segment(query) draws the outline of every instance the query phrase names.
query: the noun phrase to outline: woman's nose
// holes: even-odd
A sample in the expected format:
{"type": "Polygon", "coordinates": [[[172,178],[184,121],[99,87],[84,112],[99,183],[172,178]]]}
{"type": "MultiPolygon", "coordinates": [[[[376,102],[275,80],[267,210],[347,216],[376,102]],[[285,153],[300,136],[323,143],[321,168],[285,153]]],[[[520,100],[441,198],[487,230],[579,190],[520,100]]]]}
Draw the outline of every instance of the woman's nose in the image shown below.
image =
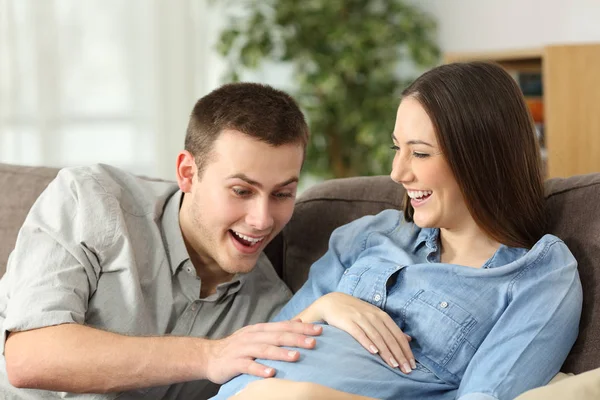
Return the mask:
{"type": "Polygon", "coordinates": [[[412,181],[414,179],[414,175],[410,167],[409,162],[406,162],[401,155],[400,152],[397,152],[392,163],[392,170],[390,174],[391,179],[397,183],[404,183],[412,181]]]}

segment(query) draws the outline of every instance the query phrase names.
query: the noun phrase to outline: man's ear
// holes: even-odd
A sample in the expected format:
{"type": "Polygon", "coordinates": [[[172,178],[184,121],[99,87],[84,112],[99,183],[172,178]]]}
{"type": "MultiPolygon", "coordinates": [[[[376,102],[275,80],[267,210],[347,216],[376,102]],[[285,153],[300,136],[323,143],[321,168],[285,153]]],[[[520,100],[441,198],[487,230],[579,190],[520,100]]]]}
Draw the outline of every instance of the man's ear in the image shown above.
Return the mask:
{"type": "Polygon", "coordinates": [[[197,172],[197,167],[194,156],[188,151],[184,150],[178,154],[176,163],[176,167],[177,181],[180,188],[182,192],[187,193],[191,192],[192,187],[194,178],[197,172]]]}

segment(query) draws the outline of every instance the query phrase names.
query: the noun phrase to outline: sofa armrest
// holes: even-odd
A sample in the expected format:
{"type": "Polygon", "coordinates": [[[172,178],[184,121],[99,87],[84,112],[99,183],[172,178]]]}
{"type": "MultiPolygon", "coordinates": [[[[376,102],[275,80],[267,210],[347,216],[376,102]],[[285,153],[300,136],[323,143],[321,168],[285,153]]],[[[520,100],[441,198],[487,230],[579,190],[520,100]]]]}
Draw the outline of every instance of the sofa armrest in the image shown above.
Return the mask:
{"type": "Polygon", "coordinates": [[[600,399],[600,368],[577,375],[571,376],[555,381],[550,382],[548,385],[528,391],[518,397],[514,400],[567,400],[571,399],[576,400],[595,400],[600,399]]]}

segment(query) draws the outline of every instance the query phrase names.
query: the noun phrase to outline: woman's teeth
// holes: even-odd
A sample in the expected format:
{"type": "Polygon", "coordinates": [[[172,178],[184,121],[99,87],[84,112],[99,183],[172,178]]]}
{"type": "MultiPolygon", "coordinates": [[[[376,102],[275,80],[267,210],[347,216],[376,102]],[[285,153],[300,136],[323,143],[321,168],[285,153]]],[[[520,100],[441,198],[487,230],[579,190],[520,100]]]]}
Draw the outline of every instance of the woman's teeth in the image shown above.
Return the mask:
{"type": "Polygon", "coordinates": [[[432,194],[432,191],[407,191],[408,196],[413,199],[419,199],[425,197],[426,197],[432,194]]]}

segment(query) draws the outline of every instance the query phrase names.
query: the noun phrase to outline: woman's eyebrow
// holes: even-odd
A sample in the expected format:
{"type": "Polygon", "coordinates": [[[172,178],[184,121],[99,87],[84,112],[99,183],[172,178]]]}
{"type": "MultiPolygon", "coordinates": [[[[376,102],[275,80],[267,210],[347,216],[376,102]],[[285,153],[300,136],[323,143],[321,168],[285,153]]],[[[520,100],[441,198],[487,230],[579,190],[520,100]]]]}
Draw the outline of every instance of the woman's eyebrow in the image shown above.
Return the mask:
{"type": "Polygon", "coordinates": [[[420,140],[409,140],[411,141],[407,141],[406,144],[411,145],[419,144],[426,145],[430,147],[434,147],[433,145],[427,142],[420,140]]]}
{"type": "MultiPolygon", "coordinates": [[[[428,146],[433,148],[434,146],[431,144],[425,141],[419,140],[410,140],[405,143],[408,145],[413,145],[420,144],[428,146]]],[[[396,143],[398,143],[399,142],[395,136],[393,132],[391,135],[392,140],[396,143]]]]}

